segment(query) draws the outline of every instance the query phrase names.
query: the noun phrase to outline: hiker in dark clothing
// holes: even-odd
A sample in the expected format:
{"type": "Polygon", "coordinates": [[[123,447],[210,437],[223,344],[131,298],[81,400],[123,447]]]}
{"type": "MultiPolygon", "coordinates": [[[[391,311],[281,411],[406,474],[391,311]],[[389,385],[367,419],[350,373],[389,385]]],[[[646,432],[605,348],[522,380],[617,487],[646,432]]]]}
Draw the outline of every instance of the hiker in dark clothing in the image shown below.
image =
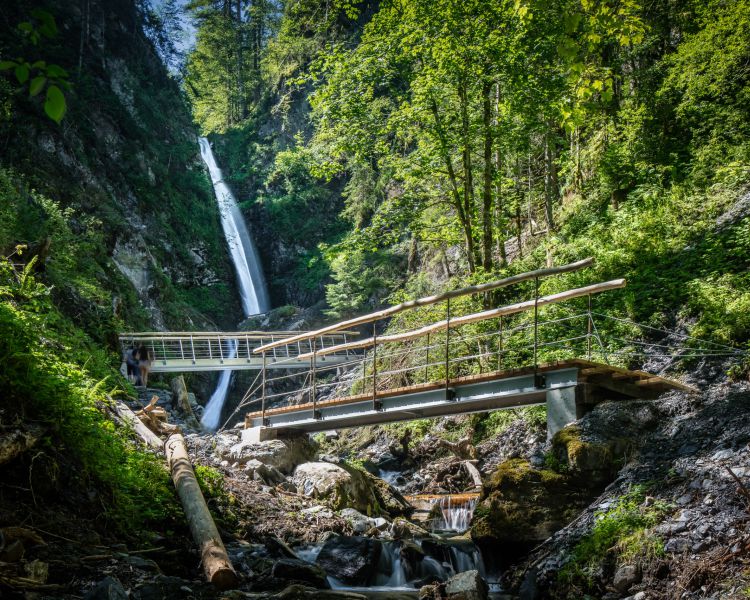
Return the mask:
{"type": "Polygon", "coordinates": [[[128,379],[136,385],[140,385],[139,353],[139,352],[135,347],[131,347],[126,353],[126,362],[128,379]]]}

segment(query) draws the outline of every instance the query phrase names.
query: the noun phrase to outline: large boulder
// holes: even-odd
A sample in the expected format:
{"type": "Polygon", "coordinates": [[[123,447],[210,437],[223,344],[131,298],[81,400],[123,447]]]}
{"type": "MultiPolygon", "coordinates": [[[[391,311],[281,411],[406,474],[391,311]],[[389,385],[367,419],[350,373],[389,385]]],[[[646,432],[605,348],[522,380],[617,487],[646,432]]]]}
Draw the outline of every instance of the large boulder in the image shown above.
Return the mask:
{"type": "Polygon", "coordinates": [[[342,466],[325,462],[312,462],[299,465],[295,469],[291,481],[299,493],[324,503],[336,511],[345,508],[353,508],[367,515],[375,514],[380,512],[380,507],[373,486],[365,473],[356,469],[346,469],[342,466]]]}
{"type": "Polygon", "coordinates": [[[347,585],[358,586],[366,585],[375,577],[382,549],[382,543],[375,539],[358,536],[332,536],[326,541],[315,561],[331,576],[347,585]]]}
{"type": "Polygon", "coordinates": [[[244,464],[252,460],[256,460],[264,464],[274,467],[283,473],[288,474],[292,472],[296,466],[314,458],[316,454],[316,446],[308,437],[301,437],[288,440],[271,440],[260,442],[250,442],[242,441],[231,446],[223,456],[227,461],[244,464]]]}
{"type": "Polygon", "coordinates": [[[487,600],[488,596],[488,586],[477,570],[470,570],[458,574],[453,577],[446,583],[445,590],[448,600],[487,600]]]}
{"type": "Polygon", "coordinates": [[[271,576],[276,579],[286,581],[312,585],[317,588],[329,588],[325,572],[320,566],[297,559],[285,558],[275,562],[271,571],[271,576]]]}
{"type": "Polygon", "coordinates": [[[471,529],[471,536],[478,544],[505,547],[512,545],[520,550],[536,545],[570,522],[590,500],[590,494],[573,484],[569,478],[549,469],[535,469],[525,459],[512,459],[500,464],[485,486],[482,497],[474,512],[471,529]]]}

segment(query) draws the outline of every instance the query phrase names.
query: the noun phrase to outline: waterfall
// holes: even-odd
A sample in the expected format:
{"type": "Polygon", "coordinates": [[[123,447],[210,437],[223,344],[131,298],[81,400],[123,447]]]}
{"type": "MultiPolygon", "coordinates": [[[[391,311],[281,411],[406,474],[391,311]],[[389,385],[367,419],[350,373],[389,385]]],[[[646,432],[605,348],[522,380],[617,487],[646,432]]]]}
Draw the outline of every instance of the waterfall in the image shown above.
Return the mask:
{"type": "MultiPolygon", "coordinates": [[[[233,194],[223,179],[223,175],[215,160],[210,144],[206,138],[199,138],[201,155],[209,171],[220,213],[221,223],[237,275],[244,317],[265,312],[270,308],[266,285],[257,251],[245,223],[233,194]]],[[[218,384],[207,405],[201,422],[204,427],[214,430],[218,428],[221,414],[227,395],[231,379],[231,370],[224,370],[221,374],[218,384]]],[[[233,357],[237,350],[234,344],[228,342],[227,356],[233,357]]]]}
{"type": "Polygon", "coordinates": [[[476,497],[454,499],[452,496],[448,495],[435,500],[434,502],[439,506],[441,516],[435,519],[433,526],[435,530],[463,532],[469,529],[470,524],[477,501],[476,497]]]}
{"type": "Polygon", "coordinates": [[[210,144],[206,138],[199,138],[202,157],[209,170],[221,216],[221,222],[237,274],[243,308],[245,317],[266,312],[270,306],[264,278],[257,251],[232,193],[228,186],[224,181],[222,173],[215,160],[210,144]]]}

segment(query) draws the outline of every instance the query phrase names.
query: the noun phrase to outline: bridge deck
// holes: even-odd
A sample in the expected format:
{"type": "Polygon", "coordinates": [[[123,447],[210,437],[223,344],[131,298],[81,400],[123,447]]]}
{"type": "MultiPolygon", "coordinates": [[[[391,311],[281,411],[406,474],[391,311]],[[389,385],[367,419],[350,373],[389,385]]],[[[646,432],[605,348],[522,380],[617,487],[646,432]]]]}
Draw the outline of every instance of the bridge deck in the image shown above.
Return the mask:
{"type": "Polygon", "coordinates": [[[574,359],[541,365],[537,369],[527,368],[499,371],[450,379],[449,383],[437,382],[381,391],[375,395],[368,393],[301,404],[272,408],[247,414],[245,420],[245,428],[263,426],[310,432],[431,417],[517,407],[544,403],[550,391],[581,387],[583,402],[588,401],[594,392],[600,392],[608,397],[637,398],[652,397],[670,389],[696,390],[678,382],[640,371],[634,371],[584,360],[574,359]],[[545,380],[541,387],[534,374],[544,375],[545,380]]]}
{"type": "MultiPolygon", "coordinates": [[[[129,348],[144,345],[153,352],[154,358],[151,367],[151,372],[172,372],[262,369],[264,365],[268,369],[309,369],[311,362],[310,358],[298,361],[298,356],[316,351],[324,351],[352,339],[358,333],[350,331],[337,331],[315,339],[296,342],[266,353],[265,358],[253,351],[257,348],[273,341],[283,340],[297,334],[293,332],[147,332],[123,334],[119,336],[123,357],[129,348]]],[[[315,363],[318,367],[345,363],[357,354],[344,350],[317,357],[315,363]]]]}

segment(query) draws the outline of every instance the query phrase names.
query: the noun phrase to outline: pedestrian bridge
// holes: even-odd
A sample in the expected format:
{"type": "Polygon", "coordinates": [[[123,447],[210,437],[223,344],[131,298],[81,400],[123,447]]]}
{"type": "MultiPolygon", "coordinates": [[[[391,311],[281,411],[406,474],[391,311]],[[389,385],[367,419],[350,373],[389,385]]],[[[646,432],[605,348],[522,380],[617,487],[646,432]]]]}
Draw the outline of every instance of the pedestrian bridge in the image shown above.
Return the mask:
{"type": "Polygon", "coordinates": [[[356,337],[356,332],[348,331],[335,332],[295,342],[262,354],[253,353],[256,349],[264,345],[288,339],[299,332],[145,332],[120,334],[119,339],[123,358],[129,349],[144,346],[153,352],[153,360],[149,371],[167,373],[197,371],[243,370],[280,369],[309,369],[310,361],[302,362],[297,359],[301,355],[308,355],[315,350],[326,352],[316,361],[320,367],[346,362],[352,353],[346,350],[329,352],[331,347],[347,343],[356,337]]]}
{"type": "Polygon", "coordinates": [[[225,425],[235,424],[244,415],[244,439],[255,440],[367,425],[546,404],[549,436],[604,399],[654,398],[669,390],[697,391],[691,387],[662,373],[683,361],[699,358],[737,356],[736,348],[636,323],[624,316],[594,310],[594,297],[601,293],[614,294],[627,285],[623,278],[569,288],[566,283],[583,280],[579,273],[593,264],[592,259],[546,268],[407,302],[309,332],[166,333],[122,334],[123,349],[144,343],[156,352],[152,371],[175,372],[183,370],[258,369],[258,375],[225,425]],[[502,304],[502,287],[518,286],[517,294],[529,299],[511,304],[502,304]],[[655,374],[638,368],[643,364],[660,365],[655,374]]]}

